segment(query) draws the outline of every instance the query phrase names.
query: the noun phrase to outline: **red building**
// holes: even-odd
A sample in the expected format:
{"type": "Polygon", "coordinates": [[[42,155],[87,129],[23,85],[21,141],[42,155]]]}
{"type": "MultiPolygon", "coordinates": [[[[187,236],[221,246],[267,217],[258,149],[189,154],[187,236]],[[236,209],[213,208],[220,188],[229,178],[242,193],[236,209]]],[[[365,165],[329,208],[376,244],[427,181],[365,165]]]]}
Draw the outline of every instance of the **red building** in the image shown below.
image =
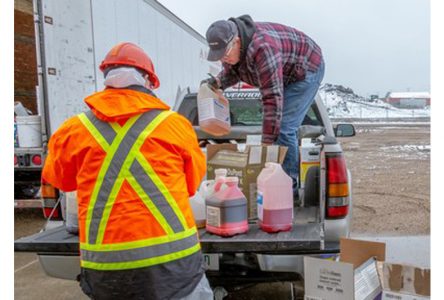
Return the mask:
{"type": "Polygon", "coordinates": [[[390,92],[385,99],[385,103],[386,102],[394,106],[399,108],[414,109],[421,109],[431,105],[430,98],[430,92],[390,92]]]}

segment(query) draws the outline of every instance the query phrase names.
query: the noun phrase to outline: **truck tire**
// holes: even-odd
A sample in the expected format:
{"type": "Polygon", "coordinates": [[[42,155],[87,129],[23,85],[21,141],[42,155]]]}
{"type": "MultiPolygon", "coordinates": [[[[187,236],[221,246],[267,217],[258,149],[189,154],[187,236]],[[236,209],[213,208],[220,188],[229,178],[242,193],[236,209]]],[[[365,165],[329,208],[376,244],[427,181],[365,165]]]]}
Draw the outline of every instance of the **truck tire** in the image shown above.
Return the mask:
{"type": "Polygon", "coordinates": [[[306,207],[319,206],[320,186],[320,168],[317,166],[313,166],[308,169],[305,180],[304,195],[304,207],[306,207]]]}

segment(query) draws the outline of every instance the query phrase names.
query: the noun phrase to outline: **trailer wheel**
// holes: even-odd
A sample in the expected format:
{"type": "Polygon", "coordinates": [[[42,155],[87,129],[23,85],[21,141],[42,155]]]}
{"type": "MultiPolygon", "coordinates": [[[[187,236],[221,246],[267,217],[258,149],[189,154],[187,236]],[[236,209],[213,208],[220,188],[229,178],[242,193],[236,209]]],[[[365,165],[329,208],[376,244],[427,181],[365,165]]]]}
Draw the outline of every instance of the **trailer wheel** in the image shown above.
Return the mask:
{"type": "Polygon", "coordinates": [[[304,207],[306,207],[319,206],[320,188],[320,168],[317,166],[313,166],[308,169],[305,180],[304,195],[304,207]]]}

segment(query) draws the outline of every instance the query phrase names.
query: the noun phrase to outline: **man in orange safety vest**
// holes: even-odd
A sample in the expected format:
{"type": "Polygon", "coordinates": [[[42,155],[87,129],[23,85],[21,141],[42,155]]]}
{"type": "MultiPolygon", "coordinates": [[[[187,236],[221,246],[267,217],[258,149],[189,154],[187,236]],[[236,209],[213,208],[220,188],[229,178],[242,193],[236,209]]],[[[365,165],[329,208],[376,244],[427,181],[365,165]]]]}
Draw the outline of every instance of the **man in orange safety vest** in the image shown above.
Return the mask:
{"type": "Polygon", "coordinates": [[[104,72],[106,89],[88,96],[85,100],[89,110],[67,120],[50,138],[49,149],[42,176],[44,180],[64,191],[77,191],[78,204],[80,253],[81,264],[80,285],[84,293],[94,299],[213,299],[213,294],[206,278],[197,231],[189,201],[196,191],[206,171],[205,157],[198,145],[196,134],[188,120],[174,112],[151,91],[159,87],[159,81],[150,58],[140,47],[131,43],[120,43],[111,49],[101,64],[99,69],[104,72]]]}

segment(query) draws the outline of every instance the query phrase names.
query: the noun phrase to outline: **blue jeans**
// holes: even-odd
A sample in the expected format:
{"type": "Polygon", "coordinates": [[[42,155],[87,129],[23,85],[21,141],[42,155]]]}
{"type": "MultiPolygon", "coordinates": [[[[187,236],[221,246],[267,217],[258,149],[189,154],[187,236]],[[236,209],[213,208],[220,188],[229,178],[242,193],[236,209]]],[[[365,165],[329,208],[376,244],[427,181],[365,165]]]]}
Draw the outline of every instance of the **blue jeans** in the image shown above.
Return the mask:
{"type": "Polygon", "coordinates": [[[324,75],[324,64],[323,61],[316,72],[307,72],[304,80],[302,81],[295,82],[284,87],[283,115],[282,116],[280,131],[276,144],[288,147],[287,153],[283,163],[283,168],[286,172],[293,180],[293,190],[295,195],[297,196],[299,168],[299,159],[298,138],[297,131],[315,98],[317,92],[324,75]]]}

